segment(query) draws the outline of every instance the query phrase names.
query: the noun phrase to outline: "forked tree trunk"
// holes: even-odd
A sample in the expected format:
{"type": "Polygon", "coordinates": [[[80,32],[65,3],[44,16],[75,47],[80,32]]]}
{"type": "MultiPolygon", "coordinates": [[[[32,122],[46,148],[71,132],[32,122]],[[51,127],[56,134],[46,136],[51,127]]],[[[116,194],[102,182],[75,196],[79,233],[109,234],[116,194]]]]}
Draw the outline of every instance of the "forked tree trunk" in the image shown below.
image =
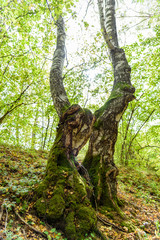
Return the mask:
{"type": "Polygon", "coordinates": [[[78,105],[71,106],[65,91],[63,84],[62,72],[65,54],[65,36],[63,19],[60,17],[57,22],[57,46],[53,58],[53,63],[51,69],[50,80],[51,92],[54,104],[60,120],[57,129],[56,139],[50,152],[45,179],[39,185],[36,190],[36,199],[35,208],[40,217],[44,217],[54,225],[64,230],[69,239],[84,239],[84,235],[96,229],[96,216],[95,211],[91,205],[91,198],[93,194],[93,190],[92,186],[94,186],[96,200],[98,204],[117,209],[120,213],[117,202],[117,186],[116,177],[118,172],[113,159],[115,142],[117,138],[118,126],[119,121],[129,102],[135,98],[133,94],[135,90],[130,81],[130,68],[127,62],[124,51],[118,47],[118,43],[115,20],[114,0],[105,0],[105,9],[103,6],[103,1],[99,0],[99,5],[101,26],[105,40],[109,48],[114,71],[114,80],[113,89],[107,102],[93,115],[89,110],[83,109],[78,105]],[[88,169],[88,173],[85,168],[75,161],[75,156],[77,156],[80,150],[86,143],[90,137],[90,140],[88,152],[84,161],[84,165],[88,169]],[[87,172],[91,177],[92,184],[90,184],[90,179],[87,172]]]}

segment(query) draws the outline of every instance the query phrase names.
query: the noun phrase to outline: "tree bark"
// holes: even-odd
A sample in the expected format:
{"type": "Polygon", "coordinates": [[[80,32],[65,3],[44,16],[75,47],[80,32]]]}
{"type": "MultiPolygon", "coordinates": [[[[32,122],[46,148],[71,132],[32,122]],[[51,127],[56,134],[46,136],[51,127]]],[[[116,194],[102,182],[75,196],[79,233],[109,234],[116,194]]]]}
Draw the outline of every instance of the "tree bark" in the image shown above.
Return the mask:
{"type": "Polygon", "coordinates": [[[70,105],[63,83],[62,72],[63,74],[63,68],[65,57],[65,40],[66,36],[65,31],[63,18],[60,16],[56,23],[57,27],[57,43],[56,48],[53,57],[53,59],[50,74],[50,85],[51,93],[54,105],[55,108],[59,117],[60,118],[63,112],[65,112],[70,105]]]}
{"type": "Polygon", "coordinates": [[[81,149],[86,143],[90,136],[95,119],[94,115],[88,109],[83,109],[77,104],[71,106],[64,88],[62,74],[64,58],[65,58],[65,40],[64,23],[62,17],[60,17],[57,22],[57,46],[53,57],[53,61],[50,74],[50,82],[51,92],[55,108],[59,117],[59,123],[57,127],[56,139],[51,149],[47,165],[46,174],[45,178],[39,185],[35,191],[35,207],[37,214],[41,217],[45,217],[50,223],[64,231],[68,239],[83,239],[86,233],[93,232],[96,228],[96,214],[90,203],[90,198],[92,194],[93,190],[90,184],[86,169],[78,163],[75,159],[81,149]]]}
{"type": "Polygon", "coordinates": [[[127,107],[129,102],[135,98],[134,95],[135,89],[132,85],[130,81],[130,75],[131,69],[128,63],[123,49],[119,48],[117,34],[115,16],[115,0],[104,0],[106,1],[98,0],[99,13],[100,17],[100,21],[102,30],[105,41],[109,49],[111,59],[113,67],[114,77],[113,89],[109,98],[105,104],[101,108],[95,112],[96,120],[93,127],[92,133],[90,139],[89,148],[85,158],[83,164],[87,169],[91,178],[92,183],[94,186],[95,195],[97,202],[99,206],[103,205],[109,208],[115,208],[123,217],[123,214],[118,206],[117,191],[117,182],[116,178],[118,173],[118,170],[114,162],[114,152],[115,144],[117,139],[118,131],[118,124],[123,114],[127,107]]]}
{"type": "Polygon", "coordinates": [[[64,230],[68,239],[84,239],[85,234],[90,232],[96,230],[96,216],[95,211],[91,205],[91,198],[93,195],[93,189],[92,184],[94,185],[95,195],[98,205],[108,206],[116,209],[120,212],[117,203],[117,185],[116,178],[118,171],[113,159],[115,142],[117,138],[118,126],[119,121],[129,102],[135,98],[133,94],[135,90],[130,81],[130,67],[126,59],[124,51],[118,47],[118,43],[115,19],[114,1],[105,1],[105,13],[101,0],[99,0],[100,17],[104,38],[109,48],[113,66],[114,74],[114,82],[112,91],[108,101],[93,115],[88,109],[83,109],[77,104],[71,106],[63,85],[62,73],[65,55],[65,38],[64,23],[61,16],[57,22],[57,45],[54,53],[50,76],[50,84],[51,92],[55,108],[59,117],[59,123],[57,129],[56,138],[53,146],[51,149],[48,161],[45,179],[41,182],[35,191],[35,209],[40,217],[45,217],[48,221],[64,230]],[[84,161],[86,168],[74,159],[90,137],[90,140],[88,152],[84,161]],[[92,183],[91,185],[88,170],[91,178],[92,183]]]}

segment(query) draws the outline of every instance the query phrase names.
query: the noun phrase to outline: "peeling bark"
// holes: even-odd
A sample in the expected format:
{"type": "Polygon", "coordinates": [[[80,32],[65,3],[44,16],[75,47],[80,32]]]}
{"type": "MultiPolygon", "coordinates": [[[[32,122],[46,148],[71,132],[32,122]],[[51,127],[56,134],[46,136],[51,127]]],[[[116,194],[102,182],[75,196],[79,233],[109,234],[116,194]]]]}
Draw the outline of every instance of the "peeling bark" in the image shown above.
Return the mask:
{"type": "Polygon", "coordinates": [[[35,203],[35,207],[38,214],[41,217],[45,216],[47,220],[64,230],[69,239],[83,239],[84,235],[96,229],[96,215],[94,210],[91,205],[91,197],[93,193],[93,184],[97,204],[116,209],[122,217],[124,216],[118,206],[117,191],[117,182],[116,178],[118,170],[114,163],[114,149],[117,138],[118,128],[118,124],[129,102],[133,100],[135,90],[130,81],[130,75],[131,69],[125,56],[124,50],[119,48],[116,28],[114,0],[105,0],[104,6],[102,0],[98,0],[100,15],[101,26],[106,43],[109,48],[114,72],[114,82],[112,91],[110,97],[102,107],[96,111],[94,115],[88,109],[83,109],[77,104],[71,106],[64,88],[62,74],[65,55],[65,38],[64,23],[61,16],[57,22],[57,45],[54,53],[50,76],[50,80],[51,92],[55,108],[59,117],[59,123],[57,129],[56,139],[50,152],[45,179],[39,185],[36,190],[35,203]],[[86,143],[90,137],[89,148],[84,161],[84,167],[74,160],[81,149],[86,143]],[[90,185],[90,177],[92,185],[90,185]]]}
{"type": "Polygon", "coordinates": [[[117,191],[117,182],[116,178],[118,174],[118,170],[114,162],[114,152],[115,144],[117,140],[118,130],[118,124],[123,114],[127,107],[129,102],[135,98],[133,94],[134,94],[135,90],[131,83],[130,78],[131,69],[127,61],[124,50],[119,47],[117,35],[115,16],[115,0],[98,0],[99,11],[101,27],[103,31],[103,35],[106,43],[109,49],[111,59],[113,67],[114,75],[114,79],[113,88],[111,94],[109,98],[103,106],[95,112],[96,121],[93,127],[92,133],[90,139],[89,148],[83,163],[87,169],[91,178],[92,183],[94,186],[96,200],[98,205],[102,205],[107,207],[116,209],[121,216],[124,217],[124,215],[118,206],[117,191]]]}

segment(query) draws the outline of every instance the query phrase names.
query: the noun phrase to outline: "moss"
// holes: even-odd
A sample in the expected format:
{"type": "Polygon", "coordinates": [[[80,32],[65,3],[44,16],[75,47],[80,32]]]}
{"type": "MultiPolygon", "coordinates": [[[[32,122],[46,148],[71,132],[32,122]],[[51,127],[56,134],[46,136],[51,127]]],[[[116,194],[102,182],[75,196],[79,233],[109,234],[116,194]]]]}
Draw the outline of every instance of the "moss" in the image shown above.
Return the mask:
{"type": "Polygon", "coordinates": [[[96,224],[97,220],[95,211],[90,207],[84,206],[79,206],[77,211],[76,214],[77,221],[78,231],[79,232],[83,235],[84,235],[89,232],[94,231],[96,224]]]}
{"type": "Polygon", "coordinates": [[[46,170],[48,174],[48,171],[52,173],[56,172],[57,168],[57,155],[55,149],[55,145],[53,145],[50,151],[48,160],[46,170]]]}
{"type": "MultiPolygon", "coordinates": [[[[130,92],[130,89],[133,88],[131,85],[124,82],[118,82],[114,87],[106,103],[99,109],[95,112],[95,115],[97,118],[101,116],[106,109],[107,111],[107,107],[108,109],[110,105],[113,100],[123,96],[124,92],[130,92]]],[[[97,121],[96,121],[94,125],[98,129],[101,124],[101,122],[97,121]]]]}
{"type": "Polygon", "coordinates": [[[62,110],[62,114],[64,114],[71,106],[68,104],[67,104],[63,106],[62,110]]]}
{"type": "Polygon", "coordinates": [[[47,211],[46,206],[46,200],[42,197],[38,199],[35,204],[35,207],[39,217],[44,217],[46,213],[46,209],[47,211]]]}
{"type": "Polygon", "coordinates": [[[65,202],[63,198],[60,194],[55,194],[49,201],[49,203],[47,211],[47,217],[50,221],[50,219],[53,221],[59,219],[63,214],[65,207],[65,202]]]}
{"type": "Polygon", "coordinates": [[[88,153],[85,158],[83,164],[85,168],[86,166],[87,171],[88,170],[90,178],[91,178],[92,185],[95,187],[95,194],[97,197],[97,191],[96,191],[98,183],[99,177],[100,160],[100,156],[98,155],[94,156],[90,156],[88,153]]]}
{"type": "Polygon", "coordinates": [[[78,173],[79,172],[75,171],[73,176],[74,186],[74,191],[77,193],[77,197],[81,199],[82,198],[87,195],[86,188],[86,186],[82,178],[78,173]]]}
{"type": "Polygon", "coordinates": [[[133,89],[133,86],[127,83],[122,81],[123,82],[117,82],[115,86],[114,87],[113,91],[119,89],[123,91],[127,91],[128,90],[129,91],[132,87],[133,89]]]}
{"type": "Polygon", "coordinates": [[[69,212],[69,213],[65,219],[65,229],[66,235],[68,238],[69,239],[76,239],[76,234],[77,236],[76,231],[76,229],[74,221],[74,215],[75,215],[73,211],[71,212],[69,212]]]}
{"type": "Polygon", "coordinates": [[[62,151],[60,151],[58,152],[57,150],[57,165],[62,167],[62,166],[69,169],[73,169],[72,168],[66,156],[66,153],[62,151]]]}
{"type": "Polygon", "coordinates": [[[61,180],[57,181],[56,185],[56,189],[55,187],[53,194],[59,194],[63,196],[64,196],[65,182],[66,181],[59,181],[61,180]]]}
{"type": "Polygon", "coordinates": [[[40,197],[46,193],[46,190],[48,186],[48,182],[45,178],[38,186],[35,190],[36,193],[38,197],[40,197]]]}

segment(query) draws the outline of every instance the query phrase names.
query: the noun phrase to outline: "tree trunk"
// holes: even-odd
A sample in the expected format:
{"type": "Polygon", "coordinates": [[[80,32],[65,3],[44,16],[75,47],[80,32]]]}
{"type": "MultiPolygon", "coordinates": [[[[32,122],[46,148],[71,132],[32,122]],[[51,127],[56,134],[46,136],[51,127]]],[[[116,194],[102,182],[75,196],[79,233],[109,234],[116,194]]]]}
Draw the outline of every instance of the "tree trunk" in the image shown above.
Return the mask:
{"type": "Polygon", "coordinates": [[[95,112],[96,119],[90,139],[89,148],[84,161],[83,164],[87,169],[91,178],[92,183],[94,187],[96,200],[98,205],[102,205],[107,207],[116,209],[122,217],[123,215],[118,206],[117,191],[117,182],[116,177],[118,173],[118,170],[114,163],[114,149],[117,138],[118,132],[118,124],[123,114],[127,107],[129,102],[135,98],[133,94],[135,89],[131,84],[130,79],[130,75],[131,69],[128,63],[123,49],[119,48],[116,28],[115,13],[115,4],[114,0],[105,0],[104,5],[102,0],[98,0],[99,11],[101,27],[103,31],[103,35],[106,42],[108,46],[113,67],[114,75],[114,82],[112,91],[110,96],[106,103],[100,109],[95,112]]]}
{"type": "Polygon", "coordinates": [[[121,96],[116,95],[113,91],[109,99],[102,108],[95,112],[96,117],[96,121],[94,124],[92,132],[90,139],[89,148],[83,163],[84,167],[86,167],[89,173],[92,183],[94,187],[95,195],[98,205],[101,205],[118,210],[119,213],[121,211],[118,209],[117,200],[117,182],[116,178],[118,173],[118,170],[114,163],[114,149],[117,138],[118,132],[118,124],[121,117],[123,113],[127,107],[129,101],[133,100],[133,96],[129,94],[128,95],[122,90],[117,92],[121,92],[121,96]]]}
{"type": "Polygon", "coordinates": [[[56,138],[53,146],[51,149],[47,165],[46,174],[45,178],[39,185],[35,191],[35,207],[37,214],[41,217],[45,217],[45,219],[58,228],[62,229],[65,233],[68,239],[83,239],[86,233],[94,231],[96,227],[96,214],[90,203],[90,198],[92,194],[93,190],[90,184],[86,169],[75,160],[75,156],[77,156],[80,150],[86,143],[90,136],[95,119],[95,118],[89,110],[83,109],[78,105],[73,105],[71,106],[66,94],[63,84],[62,72],[65,53],[64,49],[65,45],[65,36],[63,19],[60,17],[57,22],[57,46],[53,58],[53,63],[51,68],[50,81],[51,91],[54,105],[59,117],[59,123],[57,129],[56,138]]]}
{"type": "Polygon", "coordinates": [[[84,235],[89,232],[95,230],[96,226],[96,214],[89,201],[93,191],[88,179],[87,173],[83,167],[75,161],[75,157],[89,138],[94,120],[92,113],[88,110],[84,110],[78,105],[72,105],[61,117],[57,129],[57,133],[55,141],[50,153],[47,165],[47,169],[45,178],[42,183],[41,182],[36,190],[36,200],[35,207],[37,212],[40,217],[44,217],[55,226],[65,231],[68,239],[83,239],[84,235]]]}
{"type": "Polygon", "coordinates": [[[58,124],[56,138],[48,159],[46,175],[42,183],[37,187],[35,196],[36,200],[35,207],[37,212],[40,217],[45,217],[48,221],[64,230],[69,239],[84,239],[85,234],[95,230],[96,228],[96,216],[95,211],[91,205],[91,198],[93,195],[92,183],[94,187],[97,204],[117,209],[120,213],[117,202],[117,185],[116,178],[118,171],[113,161],[114,147],[117,139],[118,125],[119,121],[129,102],[135,98],[133,94],[135,90],[130,81],[130,68],[126,59],[124,51],[118,47],[118,43],[115,20],[114,0],[105,1],[105,15],[104,17],[103,1],[99,0],[100,17],[104,38],[109,48],[114,71],[114,80],[113,89],[108,100],[94,115],[87,109],[83,109],[78,105],[71,106],[63,85],[62,73],[65,54],[65,40],[64,23],[61,16],[57,22],[57,45],[54,53],[50,76],[50,84],[51,92],[55,108],[60,119],[58,124]],[[75,156],[77,156],[80,150],[86,143],[90,137],[89,149],[84,162],[86,168],[75,161],[75,156]],[[90,182],[88,170],[91,178],[92,184],[90,182]]]}

